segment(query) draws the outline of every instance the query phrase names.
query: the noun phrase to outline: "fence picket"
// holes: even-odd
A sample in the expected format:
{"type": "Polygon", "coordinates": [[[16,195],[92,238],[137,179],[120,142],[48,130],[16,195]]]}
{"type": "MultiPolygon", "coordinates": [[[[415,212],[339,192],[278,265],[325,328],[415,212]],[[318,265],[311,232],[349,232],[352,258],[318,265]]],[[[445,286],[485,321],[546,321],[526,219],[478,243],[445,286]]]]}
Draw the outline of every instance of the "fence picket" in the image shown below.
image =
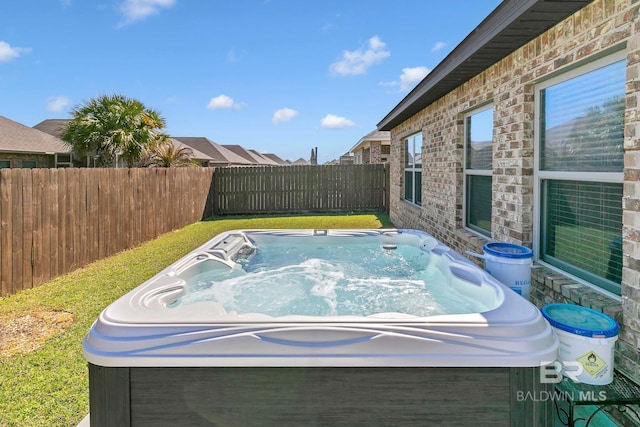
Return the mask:
{"type": "Polygon", "coordinates": [[[24,256],[22,235],[23,225],[23,221],[20,220],[23,203],[22,182],[22,175],[19,170],[13,177],[11,184],[12,203],[11,203],[12,245],[12,270],[11,285],[14,292],[19,283],[21,287],[24,287],[23,281],[23,254],[24,256]]]}
{"type": "Polygon", "coordinates": [[[213,215],[278,213],[377,211],[388,209],[388,168],[382,165],[356,165],[352,166],[285,166],[163,169],[0,169],[0,295],[7,295],[34,286],[86,264],[139,244],[154,237],[213,215]]]}

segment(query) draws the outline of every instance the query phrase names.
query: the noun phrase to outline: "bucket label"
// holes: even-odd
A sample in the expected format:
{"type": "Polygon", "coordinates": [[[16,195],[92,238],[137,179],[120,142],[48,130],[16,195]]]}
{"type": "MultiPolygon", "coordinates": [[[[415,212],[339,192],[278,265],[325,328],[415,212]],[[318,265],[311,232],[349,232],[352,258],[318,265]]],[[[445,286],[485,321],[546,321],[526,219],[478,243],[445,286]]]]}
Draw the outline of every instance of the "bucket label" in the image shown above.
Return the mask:
{"type": "Polygon", "coordinates": [[[592,376],[596,375],[599,372],[606,367],[606,363],[598,354],[593,351],[590,351],[576,359],[579,362],[583,365],[584,370],[592,376]]]}

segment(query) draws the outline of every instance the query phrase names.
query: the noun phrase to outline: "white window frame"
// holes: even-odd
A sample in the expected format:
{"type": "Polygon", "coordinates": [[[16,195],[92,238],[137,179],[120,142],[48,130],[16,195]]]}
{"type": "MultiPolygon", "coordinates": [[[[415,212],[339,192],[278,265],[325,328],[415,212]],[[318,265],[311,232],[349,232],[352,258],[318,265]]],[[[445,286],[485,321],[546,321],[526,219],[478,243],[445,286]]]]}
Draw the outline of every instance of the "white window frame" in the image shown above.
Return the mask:
{"type": "Polygon", "coordinates": [[[616,294],[543,261],[540,256],[541,247],[542,182],[546,180],[560,180],[624,184],[624,172],[594,172],[556,171],[540,170],[541,134],[541,100],[540,91],[547,88],[571,79],[597,70],[613,63],[626,59],[626,52],[623,50],[604,57],[599,58],[538,83],[535,87],[535,102],[534,139],[535,143],[534,156],[534,205],[533,209],[534,217],[533,249],[535,261],[545,266],[610,297],[620,301],[620,296],[616,294]]]}
{"type": "MultiPolygon", "coordinates": [[[[416,149],[415,151],[416,143],[416,138],[420,136],[420,168],[415,167],[409,167],[409,165],[405,164],[403,169],[405,180],[402,192],[403,200],[408,203],[421,207],[422,205],[422,196],[420,193],[420,203],[416,203],[416,172],[420,172],[421,182],[423,170],[422,153],[423,153],[422,146],[424,142],[424,138],[421,131],[420,131],[403,138],[403,151],[407,149],[407,142],[411,141],[412,150],[411,154],[411,158],[415,159],[416,149]],[[412,184],[413,196],[412,200],[406,199],[406,172],[410,172],[412,177],[412,184]]],[[[405,163],[408,156],[408,153],[404,153],[405,155],[403,161],[405,163]]],[[[420,191],[422,191],[422,185],[420,185],[420,191]]],[[[415,165],[415,161],[411,165],[415,165]]]]}
{"type": "Polygon", "coordinates": [[[73,153],[69,152],[70,153],[54,153],[54,167],[58,168],[73,167],[73,153]],[[67,156],[68,154],[69,161],[61,161],[58,156],[67,156]]]}
{"type": "MultiPolygon", "coordinates": [[[[468,132],[467,122],[469,117],[488,110],[493,110],[494,106],[492,102],[470,111],[465,114],[463,118],[463,129],[464,127],[463,137],[463,199],[462,224],[465,229],[471,232],[486,238],[491,238],[492,229],[488,230],[488,235],[467,226],[467,195],[468,197],[467,179],[469,175],[478,176],[487,176],[492,177],[493,173],[493,164],[490,170],[478,169],[467,169],[467,154],[468,132]]],[[[492,131],[492,142],[493,140],[493,129],[492,131]]]]}

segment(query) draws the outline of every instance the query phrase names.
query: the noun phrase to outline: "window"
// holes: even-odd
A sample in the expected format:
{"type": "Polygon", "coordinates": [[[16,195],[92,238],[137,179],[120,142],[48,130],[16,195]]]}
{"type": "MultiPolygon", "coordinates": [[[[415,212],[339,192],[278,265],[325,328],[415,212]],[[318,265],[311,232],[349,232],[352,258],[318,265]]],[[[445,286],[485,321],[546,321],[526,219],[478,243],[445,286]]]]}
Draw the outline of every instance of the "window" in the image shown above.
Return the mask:
{"type": "Polygon", "coordinates": [[[73,162],[72,155],[71,153],[56,153],[54,157],[54,163],[57,168],[71,167],[73,166],[73,162]]]}
{"type": "Polygon", "coordinates": [[[405,179],[404,186],[405,200],[420,206],[421,204],[422,182],[422,157],[421,153],[422,147],[422,133],[417,133],[405,139],[404,147],[405,159],[405,179]]]}
{"type": "Polygon", "coordinates": [[[622,270],[623,128],[624,129],[626,64],[622,53],[594,62],[537,86],[538,145],[536,167],[536,194],[540,201],[537,230],[540,260],[608,291],[619,294],[622,270]]]}
{"type": "Polygon", "coordinates": [[[464,221],[465,227],[487,236],[491,236],[492,181],[492,167],[493,109],[490,105],[474,111],[465,116],[464,125],[465,150],[464,171],[464,221]]]}
{"type": "Polygon", "coordinates": [[[21,167],[24,168],[36,168],[37,166],[37,162],[33,160],[23,160],[22,163],[21,167]]]}
{"type": "Polygon", "coordinates": [[[0,160],[0,169],[6,168],[10,168],[11,166],[11,162],[8,160],[0,160]]]}

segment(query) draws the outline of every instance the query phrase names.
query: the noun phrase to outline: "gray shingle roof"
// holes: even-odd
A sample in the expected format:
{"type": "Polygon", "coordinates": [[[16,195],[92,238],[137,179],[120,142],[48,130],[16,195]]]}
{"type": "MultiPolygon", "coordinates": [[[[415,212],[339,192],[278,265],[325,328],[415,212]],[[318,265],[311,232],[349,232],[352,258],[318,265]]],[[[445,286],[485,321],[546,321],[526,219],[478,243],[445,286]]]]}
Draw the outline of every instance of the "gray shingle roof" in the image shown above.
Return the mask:
{"type": "Polygon", "coordinates": [[[220,145],[212,141],[205,137],[172,137],[175,139],[194,149],[199,151],[205,154],[211,158],[214,165],[247,165],[252,164],[252,162],[220,145]]]}
{"type": "Polygon", "coordinates": [[[63,131],[70,119],[47,119],[33,126],[33,128],[41,131],[56,137],[61,138],[63,131]]]}
{"type": "Polygon", "coordinates": [[[26,126],[2,116],[0,116],[0,151],[4,152],[27,153],[40,153],[44,154],[65,153],[71,152],[70,145],[58,138],[42,131],[26,126]]]}
{"type": "Polygon", "coordinates": [[[209,161],[213,161],[214,159],[198,150],[182,142],[175,138],[170,138],[171,141],[174,145],[175,146],[179,148],[186,147],[190,149],[191,149],[192,153],[191,158],[194,160],[209,161]]]}
{"type": "Polygon", "coordinates": [[[279,166],[280,164],[273,159],[269,157],[264,154],[257,152],[256,150],[250,149],[249,152],[256,156],[261,160],[260,164],[269,165],[279,166]]]}
{"type": "Polygon", "coordinates": [[[260,155],[255,152],[251,152],[240,145],[223,145],[223,147],[230,151],[247,160],[252,164],[257,165],[275,165],[275,162],[260,155]]]}
{"type": "Polygon", "coordinates": [[[361,144],[368,141],[385,141],[390,143],[390,131],[386,131],[374,130],[360,139],[349,151],[352,152],[356,151],[361,144]]]}
{"type": "MultiPolygon", "coordinates": [[[[253,164],[270,165],[287,165],[289,164],[277,156],[270,154],[261,154],[254,150],[247,150],[238,145],[221,145],[214,142],[205,137],[172,137],[171,139],[176,142],[178,146],[185,145],[193,150],[193,158],[197,160],[205,160],[210,162],[215,165],[249,165],[253,164]]],[[[68,119],[49,119],[41,122],[34,126],[34,128],[52,135],[61,135],[63,129],[69,121],[68,119]]]]}
{"type": "Polygon", "coordinates": [[[223,145],[224,148],[232,152],[236,155],[244,159],[252,164],[256,164],[256,159],[245,150],[245,149],[238,145],[223,145]]]}
{"type": "Polygon", "coordinates": [[[384,131],[374,130],[362,138],[361,139],[360,141],[390,141],[390,131],[384,131]]]}
{"type": "Polygon", "coordinates": [[[284,160],[278,156],[274,154],[270,153],[266,153],[262,155],[272,160],[278,164],[279,165],[285,166],[289,166],[290,164],[291,163],[284,160]]]}

